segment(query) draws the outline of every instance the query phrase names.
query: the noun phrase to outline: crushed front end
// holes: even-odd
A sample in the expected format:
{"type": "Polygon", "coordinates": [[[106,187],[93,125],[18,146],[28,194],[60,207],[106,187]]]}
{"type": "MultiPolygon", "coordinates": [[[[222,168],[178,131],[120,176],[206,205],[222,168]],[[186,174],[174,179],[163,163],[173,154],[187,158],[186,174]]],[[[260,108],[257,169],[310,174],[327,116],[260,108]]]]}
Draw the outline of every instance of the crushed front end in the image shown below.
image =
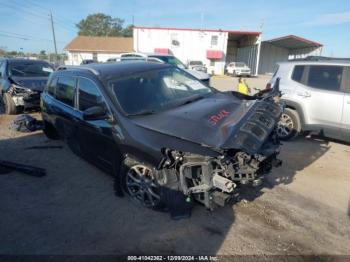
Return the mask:
{"type": "Polygon", "coordinates": [[[172,189],[180,191],[190,199],[192,198],[202,203],[209,209],[213,209],[218,206],[223,206],[233,198],[237,190],[236,187],[250,184],[254,186],[258,186],[262,183],[262,179],[270,172],[272,168],[281,165],[281,161],[277,159],[280,149],[280,143],[277,136],[276,131],[277,124],[283,111],[283,105],[272,99],[257,101],[253,112],[240,125],[236,132],[217,150],[218,156],[212,157],[169,149],[163,149],[164,157],[158,167],[158,171],[163,173],[163,177],[172,177],[173,183],[167,183],[172,189]]]}
{"type": "Polygon", "coordinates": [[[12,84],[10,88],[7,91],[11,96],[13,100],[16,107],[22,107],[24,110],[29,109],[39,108],[40,106],[40,100],[41,92],[37,90],[34,90],[14,84],[12,84]]]}

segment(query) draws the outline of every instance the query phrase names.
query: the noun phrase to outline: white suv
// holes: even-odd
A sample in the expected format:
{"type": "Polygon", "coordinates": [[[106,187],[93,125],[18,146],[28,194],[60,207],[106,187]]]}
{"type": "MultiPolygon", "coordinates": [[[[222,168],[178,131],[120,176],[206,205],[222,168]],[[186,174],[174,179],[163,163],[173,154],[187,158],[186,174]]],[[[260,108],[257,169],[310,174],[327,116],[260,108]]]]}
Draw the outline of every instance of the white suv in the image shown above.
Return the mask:
{"type": "Polygon", "coordinates": [[[237,76],[251,76],[251,69],[243,62],[230,62],[226,67],[226,71],[228,75],[237,76]]]}
{"type": "Polygon", "coordinates": [[[278,132],[280,138],[287,140],[295,137],[303,131],[307,131],[316,132],[329,137],[346,141],[350,141],[350,61],[341,60],[307,61],[300,61],[280,63],[269,84],[273,85],[277,78],[280,78],[280,89],[282,93],[282,99],[286,104],[286,108],[279,125],[278,132]]]}

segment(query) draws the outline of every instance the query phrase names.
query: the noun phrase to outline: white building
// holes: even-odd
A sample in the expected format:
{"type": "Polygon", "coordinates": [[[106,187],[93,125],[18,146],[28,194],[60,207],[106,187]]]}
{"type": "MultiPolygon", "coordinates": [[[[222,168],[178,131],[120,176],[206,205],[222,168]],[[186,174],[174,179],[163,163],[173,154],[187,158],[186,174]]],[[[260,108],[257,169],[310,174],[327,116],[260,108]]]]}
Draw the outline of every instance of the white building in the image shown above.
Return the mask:
{"type": "Polygon", "coordinates": [[[322,45],[316,42],[292,35],[261,42],[261,32],[244,31],[224,30],[170,28],[135,26],[133,34],[134,42],[134,50],[138,52],[172,54],[177,57],[185,64],[190,60],[201,60],[207,67],[209,73],[219,74],[224,74],[225,65],[230,62],[245,62],[252,70],[253,74],[261,74],[272,73],[277,62],[286,61],[289,59],[302,58],[311,55],[321,55],[322,49],[322,45]]]}
{"type": "Polygon", "coordinates": [[[129,52],[133,52],[133,40],[130,36],[129,38],[123,37],[98,37],[82,36],[78,36],[72,40],[64,49],[66,51],[68,58],[65,62],[66,65],[80,65],[83,60],[93,60],[97,62],[105,62],[107,59],[117,57],[121,53],[129,52]]]}
{"type": "Polygon", "coordinates": [[[226,62],[236,61],[238,59],[246,62],[254,71],[256,68],[260,39],[260,32],[252,32],[225,30],[209,30],[174,28],[146,27],[140,26],[135,26],[133,34],[134,40],[134,51],[141,52],[151,53],[155,52],[172,54],[181,60],[185,64],[190,60],[200,60],[208,67],[208,73],[223,74],[226,62]]]}

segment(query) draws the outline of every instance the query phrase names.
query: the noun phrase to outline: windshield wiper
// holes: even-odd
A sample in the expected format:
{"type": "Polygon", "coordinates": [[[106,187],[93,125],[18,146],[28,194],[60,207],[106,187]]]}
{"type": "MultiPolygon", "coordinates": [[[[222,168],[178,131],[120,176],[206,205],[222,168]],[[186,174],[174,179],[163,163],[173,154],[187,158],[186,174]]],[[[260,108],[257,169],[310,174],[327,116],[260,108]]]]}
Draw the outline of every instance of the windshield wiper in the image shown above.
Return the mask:
{"type": "Polygon", "coordinates": [[[204,96],[198,96],[196,97],[195,97],[191,99],[187,100],[180,104],[181,105],[185,105],[196,101],[200,100],[204,98],[204,96]]]}
{"type": "Polygon", "coordinates": [[[143,110],[145,111],[140,111],[136,113],[130,114],[127,115],[129,116],[138,116],[151,115],[156,113],[156,111],[152,110],[143,110]]]}

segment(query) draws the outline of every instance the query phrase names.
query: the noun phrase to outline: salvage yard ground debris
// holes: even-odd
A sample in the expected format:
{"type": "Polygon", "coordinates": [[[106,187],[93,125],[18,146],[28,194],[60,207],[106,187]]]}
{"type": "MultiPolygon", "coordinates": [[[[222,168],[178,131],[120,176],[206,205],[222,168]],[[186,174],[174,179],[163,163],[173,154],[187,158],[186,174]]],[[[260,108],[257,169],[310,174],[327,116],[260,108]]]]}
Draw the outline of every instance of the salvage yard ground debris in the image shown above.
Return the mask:
{"type": "MultiPolygon", "coordinates": [[[[39,179],[28,176],[9,174],[0,176],[0,211],[2,215],[0,222],[1,233],[0,246],[0,254],[153,254],[162,254],[263,255],[318,255],[325,254],[350,255],[350,180],[349,145],[314,137],[300,138],[292,142],[285,142],[281,154],[283,165],[274,171],[260,188],[247,188],[242,191],[239,199],[232,205],[209,212],[199,204],[194,206],[191,218],[178,221],[170,220],[168,214],[149,210],[135,205],[130,198],[115,198],[113,191],[113,182],[112,178],[76,156],[61,141],[49,141],[39,130],[32,133],[21,133],[10,130],[9,125],[14,117],[0,115],[0,158],[41,167],[47,170],[48,176],[39,179]],[[63,146],[61,150],[23,150],[24,147],[40,146],[63,146]]],[[[214,86],[224,89],[229,88],[231,79],[215,79],[214,86]]],[[[37,119],[40,114],[33,114],[37,119]]]]}

